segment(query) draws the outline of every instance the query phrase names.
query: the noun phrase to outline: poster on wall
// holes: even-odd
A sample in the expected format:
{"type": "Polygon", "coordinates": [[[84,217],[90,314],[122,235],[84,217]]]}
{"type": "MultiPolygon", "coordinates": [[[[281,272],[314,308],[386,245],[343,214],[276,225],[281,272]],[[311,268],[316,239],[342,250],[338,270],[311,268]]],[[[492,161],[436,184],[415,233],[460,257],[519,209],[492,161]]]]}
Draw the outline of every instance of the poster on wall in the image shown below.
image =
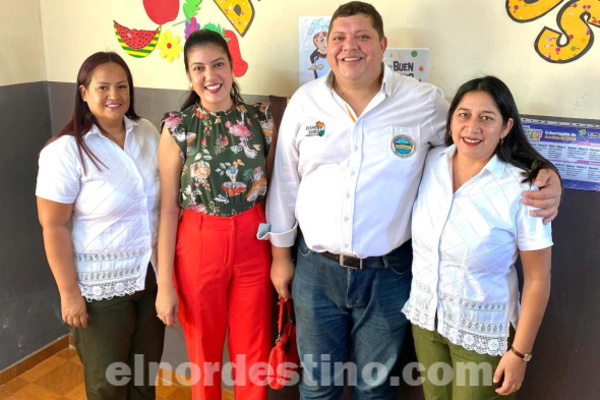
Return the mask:
{"type": "Polygon", "coordinates": [[[384,61],[391,69],[404,75],[412,77],[422,82],[428,82],[429,58],[429,49],[419,48],[387,48],[384,57],[384,61]]]}
{"type": "Polygon", "coordinates": [[[326,58],[327,52],[327,33],[331,16],[299,16],[299,84],[302,85],[327,74],[330,69],[326,58]]]}
{"type": "Polygon", "coordinates": [[[600,191],[600,124],[585,124],[569,122],[560,122],[545,120],[522,118],[523,127],[533,147],[556,166],[561,175],[565,188],[595,191],[600,191]]]}

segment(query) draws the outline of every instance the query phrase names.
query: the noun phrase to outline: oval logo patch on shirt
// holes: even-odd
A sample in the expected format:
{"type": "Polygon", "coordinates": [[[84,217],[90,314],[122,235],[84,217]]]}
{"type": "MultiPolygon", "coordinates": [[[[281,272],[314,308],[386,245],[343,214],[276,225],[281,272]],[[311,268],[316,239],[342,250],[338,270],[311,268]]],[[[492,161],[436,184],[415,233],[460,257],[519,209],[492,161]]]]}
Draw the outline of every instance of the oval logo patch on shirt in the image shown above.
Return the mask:
{"type": "Polygon", "coordinates": [[[401,158],[407,158],[413,155],[415,151],[416,147],[415,142],[413,138],[407,135],[402,134],[394,136],[391,142],[391,148],[395,155],[401,158]]]}

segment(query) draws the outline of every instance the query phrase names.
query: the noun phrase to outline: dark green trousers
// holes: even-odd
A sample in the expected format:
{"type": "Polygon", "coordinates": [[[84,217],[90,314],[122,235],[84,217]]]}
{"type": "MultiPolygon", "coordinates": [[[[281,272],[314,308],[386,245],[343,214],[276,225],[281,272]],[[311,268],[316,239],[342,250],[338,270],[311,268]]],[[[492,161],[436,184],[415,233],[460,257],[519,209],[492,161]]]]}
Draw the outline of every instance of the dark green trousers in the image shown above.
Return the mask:
{"type": "Polygon", "coordinates": [[[165,326],[156,316],[155,304],[157,289],[156,279],[153,268],[149,266],[144,290],[130,295],[107,300],[93,301],[86,304],[89,316],[87,328],[70,328],[75,340],[75,347],[84,367],[84,380],[88,400],[141,400],[156,399],[155,382],[158,365],[162,356],[164,342],[165,326]],[[126,374],[128,366],[131,374],[126,374]],[[118,383],[111,377],[115,375],[118,383]]]}
{"type": "MultiPolygon", "coordinates": [[[[483,355],[454,344],[436,332],[429,331],[412,324],[412,330],[418,362],[425,368],[420,372],[423,380],[423,389],[426,400],[512,400],[516,398],[516,393],[506,396],[499,395],[494,391],[500,386],[492,382],[493,375],[502,356],[483,355]],[[444,375],[453,377],[450,382],[446,382],[444,375]],[[468,368],[470,365],[473,369],[468,368]]],[[[509,345],[515,337],[512,330],[509,345]]]]}

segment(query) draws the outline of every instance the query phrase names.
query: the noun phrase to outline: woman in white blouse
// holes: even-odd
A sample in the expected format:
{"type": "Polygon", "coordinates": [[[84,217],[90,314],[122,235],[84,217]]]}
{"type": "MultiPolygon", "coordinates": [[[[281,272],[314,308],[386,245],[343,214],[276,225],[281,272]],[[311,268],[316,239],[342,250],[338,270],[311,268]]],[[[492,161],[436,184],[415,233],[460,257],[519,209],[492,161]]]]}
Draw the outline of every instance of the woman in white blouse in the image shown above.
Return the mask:
{"type": "Polygon", "coordinates": [[[154,305],[157,291],[155,273],[158,213],[159,209],[157,151],[159,136],[157,130],[150,122],[137,116],[134,110],[134,91],[131,73],[122,58],[116,54],[99,52],[92,55],[84,61],[78,74],[75,104],[70,121],[44,148],[40,154],[36,192],[39,218],[42,227],[46,254],[60,293],[63,320],[70,325],[76,348],[83,364],[87,399],[155,399],[155,393],[152,363],[159,363],[162,353],[165,326],[157,317],[154,305]],[[118,379],[113,379],[118,365],[118,379]]]}
{"type": "Polygon", "coordinates": [[[538,171],[543,168],[557,170],[532,147],[525,135],[513,97],[504,83],[495,77],[488,76],[469,81],[460,87],[448,111],[447,143],[451,147],[434,149],[429,153],[417,200],[413,208],[412,235],[414,256],[411,295],[403,310],[413,325],[413,333],[426,399],[478,400],[514,397],[516,391],[520,388],[549,297],[552,241],[550,224],[544,226],[542,219],[530,216],[531,208],[521,203],[521,191],[530,189],[538,171]],[[519,303],[519,284],[514,264],[519,255],[522,261],[524,280],[521,307],[519,303]]]}

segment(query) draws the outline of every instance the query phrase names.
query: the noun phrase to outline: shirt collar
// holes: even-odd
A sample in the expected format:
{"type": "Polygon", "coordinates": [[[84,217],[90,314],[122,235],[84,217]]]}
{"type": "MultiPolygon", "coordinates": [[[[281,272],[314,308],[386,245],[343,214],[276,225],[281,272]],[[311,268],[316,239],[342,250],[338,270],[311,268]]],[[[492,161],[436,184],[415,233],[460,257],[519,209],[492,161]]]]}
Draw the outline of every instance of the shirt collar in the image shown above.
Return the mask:
{"type": "MultiPolygon", "coordinates": [[[[483,171],[488,171],[486,172],[493,175],[497,178],[501,178],[504,173],[505,169],[505,163],[498,159],[497,155],[494,154],[488,162],[483,168],[478,175],[483,171]]],[[[440,153],[440,156],[445,156],[448,162],[448,165],[452,166],[451,162],[456,152],[456,148],[455,144],[453,144],[440,153]]]]}
{"type": "Polygon", "coordinates": [[[388,97],[392,97],[393,79],[394,79],[396,75],[386,64],[382,62],[383,67],[383,71],[382,88],[388,97]]]}
{"type": "MultiPolygon", "coordinates": [[[[392,84],[394,77],[394,73],[386,64],[382,62],[383,74],[382,85],[380,89],[384,91],[388,97],[392,95],[391,90],[393,86],[392,84]]],[[[332,70],[330,70],[325,77],[324,83],[329,90],[333,91],[333,84],[334,74],[332,70]]]]}
{"type": "MultiPolygon", "coordinates": [[[[137,122],[134,121],[130,119],[126,116],[124,116],[124,120],[126,133],[126,137],[128,137],[130,132],[133,131],[134,126],[137,126],[137,122]]],[[[90,129],[83,137],[86,138],[90,135],[92,135],[103,136],[99,128],[95,123],[90,129]]]]}

